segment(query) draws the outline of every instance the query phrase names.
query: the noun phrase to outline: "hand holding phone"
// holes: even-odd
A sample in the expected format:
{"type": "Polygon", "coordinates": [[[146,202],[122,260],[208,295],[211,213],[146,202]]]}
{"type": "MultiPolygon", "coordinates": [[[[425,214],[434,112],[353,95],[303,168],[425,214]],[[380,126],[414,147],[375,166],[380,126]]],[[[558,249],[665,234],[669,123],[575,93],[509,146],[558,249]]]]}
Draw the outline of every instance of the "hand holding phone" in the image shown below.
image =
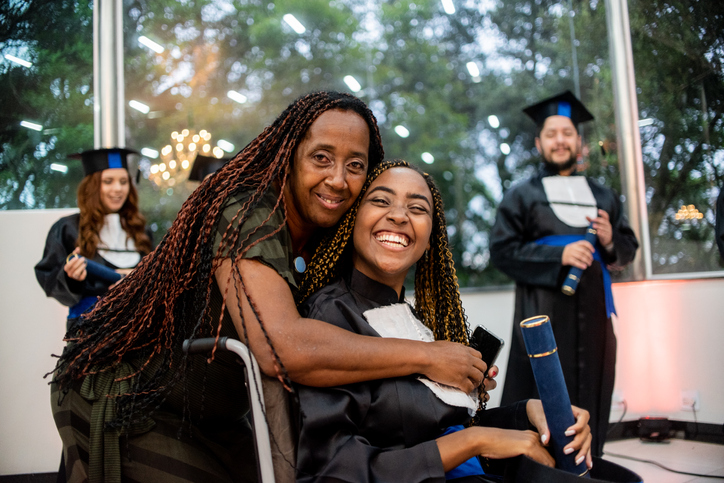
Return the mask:
{"type": "Polygon", "coordinates": [[[487,367],[485,373],[485,377],[487,377],[489,368],[493,365],[499,354],[504,344],[503,340],[491,332],[486,328],[482,326],[477,326],[470,339],[470,347],[471,347],[479,351],[482,355],[482,360],[486,363],[487,367]]]}

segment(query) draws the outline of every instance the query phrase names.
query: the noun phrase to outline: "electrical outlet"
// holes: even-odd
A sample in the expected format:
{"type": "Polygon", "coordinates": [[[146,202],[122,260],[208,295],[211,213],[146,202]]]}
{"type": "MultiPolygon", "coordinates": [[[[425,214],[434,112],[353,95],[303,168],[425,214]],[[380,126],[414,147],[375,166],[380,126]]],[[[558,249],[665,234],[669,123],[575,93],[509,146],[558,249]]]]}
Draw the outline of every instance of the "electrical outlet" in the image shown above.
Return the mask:
{"type": "Polygon", "coordinates": [[[685,390],[681,392],[681,410],[686,411],[700,411],[700,403],[699,392],[696,390],[685,390]]]}
{"type": "Polygon", "coordinates": [[[611,411],[621,411],[624,409],[625,401],[622,391],[614,391],[612,397],[611,411]]]}

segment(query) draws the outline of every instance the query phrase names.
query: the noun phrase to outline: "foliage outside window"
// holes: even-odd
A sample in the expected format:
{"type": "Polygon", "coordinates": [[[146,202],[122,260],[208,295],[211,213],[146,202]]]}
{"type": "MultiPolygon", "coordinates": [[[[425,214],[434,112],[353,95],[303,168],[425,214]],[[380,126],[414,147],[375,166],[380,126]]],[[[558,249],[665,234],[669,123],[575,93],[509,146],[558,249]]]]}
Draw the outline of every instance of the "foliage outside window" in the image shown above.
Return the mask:
{"type": "MultiPolygon", "coordinates": [[[[208,131],[212,147],[222,140],[229,142],[227,158],[240,150],[297,96],[317,89],[353,90],[344,78],[350,75],[360,86],[356,94],[369,104],[379,119],[387,158],[400,157],[417,164],[436,178],[445,199],[457,270],[462,286],[499,285],[510,281],[489,264],[488,235],[501,195],[514,183],[534,173],[540,161],[534,146],[535,127],[520,111],[526,105],[566,89],[579,92],[597,120],[584,126],[583,171],[621,192],[604,1],[454,1],[455,13],[447,13],[439,0],[373,2],[358,0],[257,1],[253,0],[133,1],[124,4],[124,22],[127,146],[143,151],[140,193],[142,207],[159,239],[194,186],[182,173],[163,181],[158,166],[193,158],[187,137],[179,153],[171,133],[208,131]],[[299,34],[283,17],[291,13],[306,29],[299,34]],[[138,40],[143,36],[159,44],[163,51],[157,52],[138,40]]],[[[666,16],[668,4],[645,0],[630,4],[641,117],[656,118],[653,125],[641,128],[651,209],[652,251],[673,272],[718,269],[711,257],[713,214],[710,200],[721,184],[721,88],[721,26],[713,15],[696,24],[705,33],[700,40],[680,34],[681,24],[651,21],[658,15],[666,16]],[[650,38],[671,39],[695,54],[689,68],[702,67],[690,75],[682,74],[684,54],[663,46],[652,52],[650,38]],[[670,219],[678,204],[695,204],[705,215],[685,230],[670,219]],[[680,85],[688,75],[691,82],[681,108],[669,103],[670,84],[680,85]],[[698,85],[705,91],[708,108],[703,111],[695,94],[698,85]],[[667,149],[679,157],[661,163],[667,149]],[[688,159],[697,164],[681,175],[688,159]],[[672,66],[659,72],[651,66],[672,66]],[[658,221],[653,207],[663,214],[658,221]]],[[[29,71],[37,90],[19,91],[14,102],[21,105],[31,93],[40,99],[25,110],[37,119],[63,114],[63,105],[72,103],[83,116],[61,124],[52,151],[38,151],[32,132],[8,127],[22,118],[17,112],[3,113],[0,204],[7,209],[73,205],[81,168],[71,165],[60,186],[49,164],[92,144],[92,85],[91,12],[88,4],[59,1],[58,14],[45,21],[44,2],[32,1],[23,13],[35,30],[1,39],[4,54],[12,42],[26,42],[36,59],[71,58],[73,68],[64,74],[29,71]],[[81,26],[59,41],[40,44],[41,33],[74,22],[81,26]],[[53,80],[61,78],[66,101],[53,103],[53,80]],[[8,168],[12,154],[33,176],[8,168]],[[13,198],[8,187],[22,185],[31,196],[13,198]]],[[[7,86],[18,74],[3,61],[0,82],[7,86]]],[[[619,281],[629,277],[626,271],[615,275],[619,281]]],[[[9,91],[0,92],[4,106],[9,91]]],[[[681,5],[709,3],[680,1],[681,5]]]]}
{"type": "Polygon", "coordinates": [[[67,155],[93,147],[93,43],[92,2],[63,0],[0,2],[0,119],[0,209],[26,209],[76,207],[76,188],[84,174],[80,162],[67,160],[67,155]]]}
{"type": "Polygon", "coordinates": [[[724,182],[724,4],[720,2],[683,0],[663,2],[631,0],[629,8],[639,104],[642,146],[647,192],[653,274],[715,271],[724,269],[724,261],[718,252],[714,236],[716,198],[724,182]]]}

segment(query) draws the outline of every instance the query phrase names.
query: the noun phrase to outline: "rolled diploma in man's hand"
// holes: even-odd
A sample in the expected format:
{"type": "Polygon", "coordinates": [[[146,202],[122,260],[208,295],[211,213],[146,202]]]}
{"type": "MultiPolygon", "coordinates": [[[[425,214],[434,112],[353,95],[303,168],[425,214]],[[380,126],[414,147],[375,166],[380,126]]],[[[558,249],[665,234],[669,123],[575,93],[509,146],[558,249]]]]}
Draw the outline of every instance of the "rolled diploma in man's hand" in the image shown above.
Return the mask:
{"type": "MultiPolygon", "coordinates": [[[[569,295],[574,295],[583,272],[583,269],[576,267],[571,267],[561,289],[564,294],[569,295]]],[[[584,239],[593,245],[594,247],[597,239],[597,233],[593,226],[592,222],[587,229],[585,234],[584,239]]]]}

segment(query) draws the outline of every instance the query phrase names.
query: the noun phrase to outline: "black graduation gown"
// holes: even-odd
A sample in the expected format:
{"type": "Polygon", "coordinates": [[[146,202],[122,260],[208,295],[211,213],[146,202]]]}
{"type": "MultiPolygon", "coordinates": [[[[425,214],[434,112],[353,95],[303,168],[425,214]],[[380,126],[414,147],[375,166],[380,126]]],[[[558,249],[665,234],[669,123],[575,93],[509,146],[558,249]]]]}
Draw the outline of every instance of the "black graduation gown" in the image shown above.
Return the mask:
{"type": "MultiPolygon", "coordinates": [[[[535,382],[523,341],[519,324],[524,319],[538,315],[549,315],[552,324],[564,375],[572,404],[588,410],[591,414],[590,424],[593,435],[592,453],[597,456],[601,455],[607,429],[614,382],[616,343],[611,320],[606,312],[601,266],[596,260],[583,274],[574,296],[567,296],[560,289],[570,267],[561,265],[562,247],[535,244],[535,240],[552,235],[584,234],[586,227],[571,227],[558,219],[548,203],[542,182],[543,177],[558,174],[543,168],[538,175],[517,185],[506,193],[498,209],[496,220],[491,235],[491,259],[494,265],[516,281],[516,300],[511,349],[501,404],[507,404],[520,399],[537,397],[535,382]]],[[[614,253],[608,253],[600,247],[605,263],[622,266],[633,260],[638,244],[622,210],[620,199],[615,192],[591,179],[586,178],[598,206],[609,214],[613,232],[614,253]]]]}
{"type": "MultiPolygon", "coordinates": [[[[51,228],[47,237],[42,259],[34,268],[37,280],[48,297],[54,298],[64,305],[71,307],[78,303],[82,298],[90,296],[101,296],[106,293],[110,285],[106,282],[87,277],[85,281],[77,281],[68,277],[63,269],[66,262],[66,257],[75,249],[79,231],[80,214],[73,214],[58,220],[51,228]]],[[[119,268],[96,253],[92,260],[114,270],[119,268]]]]}
{"type": "MultiPolygon", "coordinates": [[[[297,469],[297,482],[326,481],[365,482],[442,482],[446,479],[436,440],[449,426],[467,423],[470,419],[466,408],[449,406],[442,402],[414,375],[327,388],[297,387],[301,408],[297,469]]],[[[347,279],[335,282],[313,295],[299,310],[302,315],[328,322],[355,333],[379,337],[362,315],[367,310],[404,301],[404,293],[400,299],[392,288],[376,282],[355,270],[347,279]]],[[[513,406],[485,411],[482,419],[485,425],[511,429],[529,429],[524,401],[513,406]]]]}

